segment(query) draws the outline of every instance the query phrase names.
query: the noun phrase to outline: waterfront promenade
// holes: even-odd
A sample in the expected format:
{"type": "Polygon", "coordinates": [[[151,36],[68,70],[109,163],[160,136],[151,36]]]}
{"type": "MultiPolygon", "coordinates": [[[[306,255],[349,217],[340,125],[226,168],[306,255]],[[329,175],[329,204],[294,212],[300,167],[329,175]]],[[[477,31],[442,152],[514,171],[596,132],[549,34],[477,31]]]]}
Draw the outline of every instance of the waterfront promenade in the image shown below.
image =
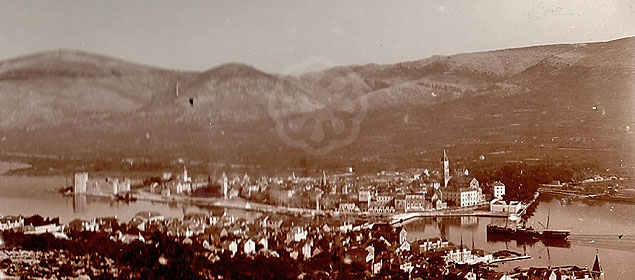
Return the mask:
{"type": "Polygon", "coordinates": [[[403,225],[408,223],[414,220],[419,218],[430,217],[462,217],[466,216],[479,217],[499,217],[503,218],[507,216],[507,213],[503,212],[492,212],[484,210],[478,210],[478,208],[474,208],[462,209],[458,208],[454,209],[445,209],[424,211],[401,213],[395,214],[390,217],[390,224],[397,225],[403,225]]]}
{"type": "Polygon", "coordinates": [[[456,217],[465,216],[488,217],[506,217],[508,213],[500,212],[492,212],[484,210],[479,210],[488,205],[486,204],[463,208],[451,208],[402,213],[381,214],[362,212],[358,212],[342,213],[338,211],[328,210],[320,210],[305,208],[278,206],[260,203],[246,201],[241,199],[233,199],[190,197],[186,196],[171,196],[167,197],[142,191],[133,195],[136,199],[168,203],[173,202],[190,204],[202,206],[211,206],[225,208],[229,208],[268,213],[295,214],[302,215],[302,214],[319,215],[346,216],[373,217],[382,218],[386,218],[390,224],[404,224],[414,219],[422,217],[456,217]]]}

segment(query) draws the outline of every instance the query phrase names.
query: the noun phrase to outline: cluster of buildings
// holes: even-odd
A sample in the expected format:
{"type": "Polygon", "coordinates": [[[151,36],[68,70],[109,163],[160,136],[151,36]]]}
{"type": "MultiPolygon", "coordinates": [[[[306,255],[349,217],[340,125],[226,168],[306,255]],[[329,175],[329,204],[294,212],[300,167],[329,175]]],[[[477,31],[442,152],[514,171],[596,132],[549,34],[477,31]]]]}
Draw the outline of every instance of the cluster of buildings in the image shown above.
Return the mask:
{"type": "MultiPolygon", "coordinates": [[[[306,261],[324,252],[336,252],[343,262],[363,267],[371,276],[378,275],[383,270],[398,270],[415,275],[420,274],[427,268],[426,257],[434,256],[443,258],[448,264],[457,264],[485,262],[489,259],[480,252],[456,246],[440,238],[409,241],[406,229],[402,227],[394,227],[389,224],[364,222],[351,219],[334,219],[326,221],[290,216],[263,215],[250,221],[229,215],[224,211],[219,209],[206,213],[196,213],[186,214],[183,219],[167,218],[156,212],[140,212],[126,224],[119,224],[116,217],[95,218],[90,220],[75,219],[67,224],[58,226],[55,232],[59,238],[68,238],[72,232],[107,232],[112,240],[124,243],[139,242],[151,244],[153,233],[160,232],[181,242],[185,245],[197,244],[205,248],[207,256],[212,262],[227,257],[232,258],[239,255],[254,257],[261,254],[271,257],[279,257],[283,253],[299,261],[306,261]]],[[[22,227],[13,227],[9,230],[22,231],[22,227]]]]}
{"type": "Polygon", "coordinates": [[[203,180],[193,180],[188,174],[187,168],[184,165],[182,172],[179,174],[174,174],[170,172],[164,172],[161,177],[159,181],[152,182],[150,185],[150,191],[153,193],[158,193],[164,196],[169,196],[175,194],[179,195],[182,194],[190,194],[200,188],[207,186],[207,181],[203,180]]]}
{"type": "Polygon", "coordinates": [[[188,175],[186,167],[183,167],[182,173],[176,174],[169,172],[164,172],[159,181],[152,182],[149,187],[150,192],[164,196],[179,195],[195,195],[196,190],[203,188],[214,188],[216,196],[225,199],[229,199],[240,196],[245,193],[244,197],[249,198],[250,191],[257,192],[261,191],[259,185],[252,183],[251,178],[246,174],[241,178],[235,175],[231,180],[224,172],[218,180],[212,180],[211,176],[204,178],[193,178],[188,175]]]}
{"type": "Polygon", "coordinates": [[[576,266],[537,267],[533,267],[526,269],[520,269],[519,271],[512,273],[505,273],[498,279],[503,280],[549,280],[605,280],[604,273],[600,264],[598,254],[596,254],[592,269],[586,266],[583,268],[576,266]]]}
{"type": "MultiPolygon", "coordinates": [[[[168,218],[156,212],[140,212],[127,223],[119,224],[117,217],[106,217],[87,220],[76,219],[67,224],[50,227],[57,238],[68,238],[72,232],[106,232],[112,240],[124,243],[139,242],[150,244],[155,233],[160,232],[186,245],[194,245],[205,250],[200,252],[213,262],[238,256],[253,258],[260,255],[279,259],[283,254],[298,261],[308,261],[324,252],[331,253],[340,258],[342,262],[363,268],[369,277],[376,276],[385,271],[401,271],[408,274],[411,279],[423,278],[432,271],[447,275],[457,276],[461,279],[502,279],[506,280],[537,279],[584,279],[603,280],[604,276],[597,256],[591,269],[572,266],[520,269],[505,273],[488,270],[485,265],[501,261],[497,254],[487,254],[481,250],[451,243],[440,238],[409,240],[407,229],[384,223],[373,223],[346,218],[340,219],[314,219],[282,215],[263,215],[250,220],[229,215],[223,209],[215,209],[206,213],[186,213],[182,219],[168,218]],[[431,261],[435,258],[444,261],[440,263],[431,261]]],[[[24,231],[24,220],[19,217],[0,217],[0,227],[4,230],[24,231]]]]}
{"type": "MultiPolygon", "coordinates": [[[[71,256],[65,252],[57,250],[44,251],[10,250],[2,250],[0,253],[0,259],[3,260],[0,264],[0,279],[18,279],[22,278],[41,279],[87,279],[79,277],[82,275],[102,275],[109,274],[115,276],[117,275],[117,269],[113,260],[99,255],[93,256],[88,255],[82,256],[71,256]]],[[[2,247],[1,240],[0,241],[0,247],[2,247]]]]}
{"type": "MultiPolygon", "coordinates": [[[[340,201],[337,211],[346,213],[355,212],[363,212],[379,214],[415,212],[446,208],[450,206],[461,207],[476,207],[486,205],[487,199],[479,182],[476,178],[469,176],[469,171],[465,169],[455,170],[452,176],[450,170],[450,162],[444,150],[441,162],[441,171],[436,174],[427,170],[406,178],[397,172],[391,174],[381,173],[375,181],[368,185],[357,189],[357,200],[340,201]],[[388,187],[379,192],[377,185],[381,185],[376,182],[388,177],[388,187]]],[[[494,196],[501,200],[505,193],[505,185],[497,182],[493,187],[494,196]]]]}
{"type": "MultiPolygon", "coordinates": [[[[354,213],[380,215],[390,215],[394,213],[416,212],[456,207],[471,208],[487,206],[492,197],[496,199],[495,203],[490,203],[490,208],[498,211],[502,207],[507,210],[519,206],[517,202],[508,205],[502,199],[505,194],[505,185],[499,182],[487,187],[492,189],[493,195],[485,195],[480,182],[465,169],[450,170],[450,162],[447,153],[443,151],[440,171],[416,170],[401,172],[381,172],[376,175],[355,176],[350,167],[347,173],[330,175],[328,178],[323,170],[321,178],[290,176],[286,179],[266,176],[252,180],[248,175],[228,177],[224,172],[220,178],[213,180],[212,177],[192,179],[184,166],[182,172],[174,174],[170,172],[163,173],[161,177],[152,181],[148,187],[150,193],[157,194],[167,197],[174,195],[195,196],[204,195],[210,198],[210,190],[215,198],[230,199],[238,197],[251,201],[260,203],[338,213],[354,213]],[[200,188],[205,188],[205,192],[196,192],[200,188]]],[[[130,179],[119,180],[111,178],[99,179],[91,179],[86,172],[75,174],[74,193],[81,194],[121,195],[130,192],[130,179]]]]}
{"type": "Polygon", "coordinates": [[[46,220],[39,221],[35,224],[29,223],[28,224],[24,216],[0,216],[0,231],[16,231],[23,232],[26,234],[36,234],[51,233],[55,235],[55,236],[64,237],[60,232],[63,227],[55,222],[56,221],[46,220]]]}
{"type": "Polygon", "coordinates": [[[3,216],[1,217],[0,218],[0,231],[11,230],[19,228],[23,226],[24,226],[24,218],[21,216],[3,216]]]}

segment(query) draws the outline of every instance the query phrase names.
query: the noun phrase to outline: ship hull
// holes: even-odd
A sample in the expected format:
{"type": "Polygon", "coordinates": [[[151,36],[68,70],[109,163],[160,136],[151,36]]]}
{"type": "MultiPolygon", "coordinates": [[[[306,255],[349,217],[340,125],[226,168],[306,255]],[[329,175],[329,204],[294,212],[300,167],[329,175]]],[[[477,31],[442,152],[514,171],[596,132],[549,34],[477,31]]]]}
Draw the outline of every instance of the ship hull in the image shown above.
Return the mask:
{"type": "Polygon", "coordinates": [[[568,231],[560,231],[550,230],[546,230],[541,233],[540,237],[544,239],[567,239],[567,238],[570,234],[570,232],[568,231]]]}
{"type": "Polygon", "coordinates": [[[540,236],[536,231],[532,229],[522,228],[511,228],[494,225],[487,225],[487,234],[495,236],[502,236],[506,237],[510,239],[523,240],[534,239],[540,236]]]}

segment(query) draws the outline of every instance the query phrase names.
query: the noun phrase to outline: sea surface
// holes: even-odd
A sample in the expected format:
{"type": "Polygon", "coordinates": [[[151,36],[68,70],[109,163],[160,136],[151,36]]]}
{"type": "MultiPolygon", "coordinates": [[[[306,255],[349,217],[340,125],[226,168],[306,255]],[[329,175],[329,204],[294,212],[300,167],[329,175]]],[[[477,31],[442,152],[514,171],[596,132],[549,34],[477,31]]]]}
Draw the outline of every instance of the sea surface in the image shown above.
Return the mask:
{"type": "MultiPolygon", "coordinates": [[[[116,216],[120,222],[128,222],[138,213],[144,211],[156,211],[169,218],[181,218],[186,214],[196,212],[206,212],[211,209],[177,203],[170,203],[143,201],[129,202],[114,201],[108,198],[81,195],[77,196],[65,196],[56,191],[58,188],[72,184],[72,178],[60,176],[21,176],[3,175],[7,170],[23,167],[20,163],[12,163],[0,162],[0,215],[19,215],[28,216],[37,214],[46,217],[59,217],[61,222],[65,223],[75,219],[91,219],[95,217],[109,217],[116,216]]],[[[251,212],[232,209],[224,209],[230,215],[251,220],[261,214],[255,212],[251,212]]]]}
{"type": "Polygon", "coordinates": [[[487,224],[505,225],[505,218],[471,217],[443,218],[421,218],[405,225],[409,241],[437,237],[442,237],[457,245],[462,243],[464,247],[482,249],[490,253],[502,250],[509,250],[532,256],[530,260],[517,261],[500,264],[498,271],[510,271],[517,266],[525,268],[536,265],[541,267],[571,265],[592,267],[597,251],[599,255],[601,264],[605,273],[605,279],[635,279],[635,205],[606,202],[586,202],[582,200],[555,196],[542,195],[527,222],[527,226],[542,230],[549,220],[549,229],[569,229],[571,233],[569,244],[556,244],[547,246],[541,242],[524,243],[513,241],[500,241],[488,240],[486,229],[487,224]]]}

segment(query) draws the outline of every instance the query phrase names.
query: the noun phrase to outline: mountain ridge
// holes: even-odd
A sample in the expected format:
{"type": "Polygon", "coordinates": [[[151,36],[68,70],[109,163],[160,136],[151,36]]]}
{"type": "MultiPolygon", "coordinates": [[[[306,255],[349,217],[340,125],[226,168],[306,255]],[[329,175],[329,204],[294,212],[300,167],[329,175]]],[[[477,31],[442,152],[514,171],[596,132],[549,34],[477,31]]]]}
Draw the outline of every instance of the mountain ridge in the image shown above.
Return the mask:
{"type": "MultiPolygon", "coordinates": [[[[634,139],[635,117],[627,111],[634,106],[635,36],[604,42],[550,45],[431,57],[419,60],[392,64],[374,64],[339,66],[292,76],[268,73],[242,63],[227,63],[202,71],[176,71],[141,65],[99,55],[72,51],[54,51],[0,61],[0,135],[7,138],[0,143],[1,151],[24,151],[37,146],[43,153],[72,153],[92,155],[111,152],[120,156],[143,153],[151,156],[162,151],[193,158],[214,158],[225,161],[261,162],[263,158],[275,158],[286,165],[300,157],[312,157],[317,161],[329,159],[352,163],[360,161],[398,162],[402,164],[416,164],[406,155],[441,148],[455,140],[454,148],[471,158],[512,146],[518,152],[504,153],[500,160],[518,160],[535,157],[557,157],[564,149],[586,147],[602,150],[608,145],[613,155],[623,155],[635,150],[628,142],[634,139]],[[360,108],[367,112],[352,145],[321,156],[306,155],[302,150],[281,140],[279,125],[304,115],[310,121],[302,127],[304,135],[314,135],[317,122],[331,113],[343,112],[340,120],[347,132],[360,108]],[[84,136],[73,139],[64,130],[80,134],[89,132],[99,136],[84,136]],[[111,143],[118,139],[132,139],[128,146],[111,143]],[[290,154],[289,159],[277,158],[273,150],[290,154]],[[376,156],[368,158],[364,155],[372,151],[376,156]]],[[[327,121],[323,124],[324,144],[337,137],[340,130],[327,121]]],[[[566,157],[593,159],[594,152],[566,157]]]]}

